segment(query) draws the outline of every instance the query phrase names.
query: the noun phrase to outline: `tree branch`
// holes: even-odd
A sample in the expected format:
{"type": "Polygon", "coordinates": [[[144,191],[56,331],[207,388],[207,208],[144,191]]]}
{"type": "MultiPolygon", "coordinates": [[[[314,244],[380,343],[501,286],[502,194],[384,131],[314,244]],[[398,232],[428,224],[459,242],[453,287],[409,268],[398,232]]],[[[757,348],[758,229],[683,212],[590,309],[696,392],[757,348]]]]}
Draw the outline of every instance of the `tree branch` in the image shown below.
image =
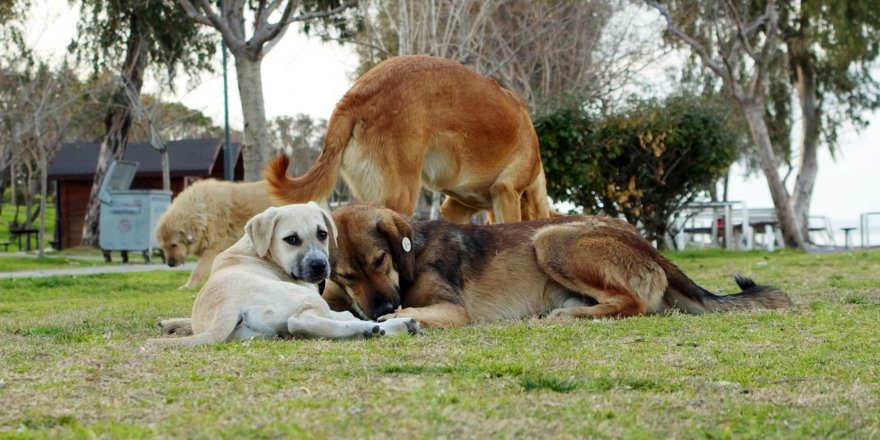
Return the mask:
{"type": "MultiPolygon", "coordinates": [[[[198,0],[198,9],[188,0],[178,0],[179,4],[184,8],[189,16],[196,22],[213,27],[218,30],[226,43],[233,52],[237,52],[242,50],[244,45],[244,41],[243,37],[235,34],[223,17],[219,16],[213,8],[209,0],[198,0]],[[204,14],[200,14],[197,10],[201,10],[204,14]]],[[[228,9],[224,6],[224,10],[228,9]]]]}
{"type": "Polygon", "coordinates": [[[756,72],[752,87],[752,96],[759,96],[762,87],[767,75],[769,63],[771,58],[771,51],[775,50],[778,39],[778,12],[775,6],[775,0],[768,0],[764,16],[767,16],[767,35],[759,58],[755,59],[756,65],[756,72]]]}
{"type": "Polygon", "coordinates": [[[726,71],[725,68],[714,61],[706,48],[697,41],[685,33],[675,25],[667,6],[658,2],[657,0],[646,0],[647,4],[657,9],[667,22],[667,29],[682,41],[692,48],[698,55],[705,65],[723,79],[733,83],[732,72],[726,71]]]}

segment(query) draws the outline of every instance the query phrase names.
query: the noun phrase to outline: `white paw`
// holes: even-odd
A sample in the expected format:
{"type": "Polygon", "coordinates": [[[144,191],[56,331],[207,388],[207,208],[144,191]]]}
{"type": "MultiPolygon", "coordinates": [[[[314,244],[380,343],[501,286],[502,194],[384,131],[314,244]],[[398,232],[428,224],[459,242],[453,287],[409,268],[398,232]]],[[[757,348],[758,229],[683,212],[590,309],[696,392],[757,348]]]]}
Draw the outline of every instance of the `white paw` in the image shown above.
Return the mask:
{"type": "Polygon", "coordinates": [[[419,335],[422,333],[421,328],[417,321],[411,318],[390,318],[378,324],[386,336],[394,336],[406,334],[415,335],[419,335]]]}

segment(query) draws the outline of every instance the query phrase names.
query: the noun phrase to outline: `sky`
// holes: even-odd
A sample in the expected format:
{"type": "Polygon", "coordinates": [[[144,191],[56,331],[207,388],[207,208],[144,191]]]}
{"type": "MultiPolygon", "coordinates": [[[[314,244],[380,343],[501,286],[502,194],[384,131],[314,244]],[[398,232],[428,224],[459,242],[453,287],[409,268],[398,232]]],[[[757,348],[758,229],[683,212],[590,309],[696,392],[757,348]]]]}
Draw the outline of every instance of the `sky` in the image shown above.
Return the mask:
{"type": "MultiPolygon", "coordinates": [[[[280,42],[269,52],[263,63],[263,84],[267,118],[304,113],[319,118],[328,119],[336,103],[351,85],[351,74],[357,65],[351,50],[334,43],[325,44],[302,35],[298,29],[290,29],[280,42]]],[[[819,170],[810,214],[829,217],[841,245],[840,227],[858,226],[860,213],[880,211],[880,114],[875,112],[866,118],[873,123],[860,132],[848,128],[841,134],[836,160],[832,160],[826,148],[820,151],[819,170]]],[[[78,13],[68,5],[66,0],[46,0],[35,5],[28,31],[28,41],[44,56],[57,59],[63,55],[66,46],[74,32],[78,13]]],[[[163,91],[160,97],[165,100],[178,100],[188,107],[200,110],[221,125],[223,121],[223,81],[218,67],[216,74],[201,78],[197,86],[192,87],[184,81],[179,82],[176,96],[163,91]]],[[[729,199],[743,201],[751,208],[768,208],[773,206],[763,174],[746,178],[742,167],[734,166],[729,188],[729,199]]],[[[233,63],[231,56],[228,65],[230,124],[233,128],[241,129],[242,120],[233,63]]],[[[158,93],[156,86],[147,82],[147,93],[158,93]]],[[[874,245],[880,239],[880,235],[872,231],[874,245]]],[[[790,176],[789,188],[794,184],[794,176],[790,176]]],[[[875,216],[871,226],[880,221],[875,216]]]]}

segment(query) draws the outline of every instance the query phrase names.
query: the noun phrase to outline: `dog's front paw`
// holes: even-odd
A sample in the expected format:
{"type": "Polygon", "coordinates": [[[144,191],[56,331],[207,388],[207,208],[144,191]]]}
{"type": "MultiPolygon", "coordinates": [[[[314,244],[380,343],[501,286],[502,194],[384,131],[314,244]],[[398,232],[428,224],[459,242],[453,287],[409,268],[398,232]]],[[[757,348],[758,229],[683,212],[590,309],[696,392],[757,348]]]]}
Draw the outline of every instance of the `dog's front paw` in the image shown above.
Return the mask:
{"type": "Polygon", "coordinates": [[[368,339],[373,337],[385,335],[385,332],[380,325],[375,325],[369,329],[362,332],[363,339],[368,339]]]}
{"type": "Polygon", "coordinates": [[[385,317],[384,321],[379,324],[384,331],[386,336],[394,336],[406,334],[413,335],[418,335],[422,334],[421,328],[419,324],[415,319],[409,318],[390,318],[385,317]]]}
{"type": "Polygon", "coordinates": [[[189,286],[188,284],[184,284],[177,289],[182,291],[189,290],[195,289],[194,288],[194,286],[189,286]]]}

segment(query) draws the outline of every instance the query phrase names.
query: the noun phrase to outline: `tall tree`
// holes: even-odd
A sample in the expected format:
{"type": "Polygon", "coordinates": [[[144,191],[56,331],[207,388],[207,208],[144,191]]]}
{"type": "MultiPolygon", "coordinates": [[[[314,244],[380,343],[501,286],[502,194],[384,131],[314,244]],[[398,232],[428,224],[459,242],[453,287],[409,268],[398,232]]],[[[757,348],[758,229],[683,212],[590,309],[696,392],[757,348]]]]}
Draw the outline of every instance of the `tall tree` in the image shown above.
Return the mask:
{"type": "Polygon", "coordinates": [[[41,257],[44,253],[48,180],[47,175],[50,162],[67,132],[75,104],[83,90],[72,68],[65,63],[53,70],[48,64],[41,62],[37,64],[23,63],[19,71],[6,71],[0,78],[0,100],[3,104],[3,115],[0,119],[0,131],[3,137],[10,139],[9,154],[13,177],[20,178],[24,182],[23,191],[26,206],[23,228],[32,228],[39,212],[38,252],[41,257]],[[37,190],[40,194],[39,207],[34,211],[34,203],[37,190]]]}
{"type": "Polygon", "coordinates": [[[392,56],[410,53],[422,53],[454,59],[470,66],[480,73],[497,78],[502,84],[516,92],[533,109],[562,96],[591,96],[600,92],[613,77],[594,56],[598,51],[605,27],[614,10],[624,2],[570,0],[547,2],[492,0],[481,1],[471,0],[424,1],[396,0],[388,1],[372,0],[367,8],[369,12],[363,32],[354,38],[361,63],[358,73],[362,73],[382,60],[392,56]]]}
{"type": "Polygon", "coordinates": [[[293,175],[302,175],[314,162],[320,154],[322,150],[324,135],[326,131],[327,121],[323,119],[316,120],[305,114],[299,114],[294,117],[286,116],[277,117],[270,121],[270,133],[274,150],[286,154],[292,159],[288,172],[293,175]]]}
{"type": "MultiPolygon", "coordinates": [[[[823,142],[835,151],[838,126],[849,121],[859,127],[865,124],[862,114],[880,107],[880,81],[870,72],[880,54],[880,14],[875,0],[851,0],[843,2],[830,0],[780,0],[780,26],[788,66],[782,73],[780,83],[790,85],[791,91],[773,103],[778,107],[791,104],[790,94],[796,95],[800,110],[801,140],[799,154],[791,156],[799,157],[798,172],[793,191],[795,213],[798,217],[803,235],[807,234],[810,205],[818,169],[818,148],[823,142]]],[[[783,126],[793,125],[791,120],[783,126]]]]}
{"type": "Polygon", "coordinates": [[[83,244],[96,245],[98,238],[98,222],[100,203],[97,196],[110,163],[123,157],[132,121],[132,109],[129,94],[140,96],[146,69],[151,65],[164,68],[165,77],[169,85],[179,67],[191,73],[208,69],[217,44],[199,30],[173,0],[82,0],[82,17],[78,26],[78,34],[70,48],[91,61],[96,73],[112,65],[119,66],[119,82],[104,115],[105,132],[101,140],[101,147],[83,229],[83,244]]]}
{"type": "MultiPolygon", "coordinates": [[[[761,37],[770,31],[769,22],[757,23],[758,28],[748,28],[747,16],[767,16],[761,12],[772,10],[776,15],[773,46],[769,51],[770,58],[759,82],[762,88],[754,106],[763,107],[764,118],[776,164],[789,167],[787,175],[796,170],[793,191],[785,197],[776,197],[776,186],[766,172],[766,150],[756,141],[757,152],[778,212],[780,199],[791,205],[799,234],[805,243],[808,239],[810,205],[818,171],[818,149],[823,144],[835,151],[839,126],[850,123],[858,129],[866,124],[861,115],[880,106],[880,83],[870,71],[880,54],[880,18],[874,0],[858,0],[840,2],[829,0],[767,0],[751,2],[730,1],[709,4],[690,0],[671,0],[667,2],[676,12],[675,16],[660,9],[666,18],[674,42],[687,44],[703,60],[703,56],[691,43],[698,42],[717,59],[745,69],[754,64],[747,38],[761,37]],[[799,145],[791,145],[791,130],[798,125],[800,129],[799,145]],[[724,45],[739,42],[739,47],[724,45]],[[791,108],[796,101],[798,109],[791,108]]],[[[656,7],[666,8],[656,2],[648,2],[656,7]]],[[[766,40],[754,42],[758,44],[767,44],[766,40]]],[[[783,179],[782,190],[787,189],[783,179]]]]}
{"type": "Polygon", "coordinates": [[[678,3],[691,19],[684,21],[689,31],[682,30],[682,24],[676,21],[666,5],[653,0],[646,2],[659,11],[666,21],[669,33],[678,41],[689,47],[699,58],[704,66],[711,70],[723,83],[731,98],[743,112],[760,160],[760,166],[766,178],[785,244],[790,248],[802,249],[806,246],[790,196],[779,171],[779,160],[774,149],[765,115],[765,99],[771,61],[780,56],[779,14],[774,0],[768,0],[764,8],[757,11],[750,11],[747,6],[737,5],[734,0],[728,0],[724,2],[702,2],[698,0],[683,0],[678,3]],[[711,31],[698,33],[693,29],[699,24],[709,27],[711,31]]]}
{"type": "Polygon", "coordinates": [[[333,29],[346,32],[348,22],[342,13],[356,5],[357,0],[282,0],[266,1],[226,0],[222,2],[222,10],[218,9],[211,0],[178,0],[194,22],[215,28],[220,34],[234,57],[244,122],[245,141],[243,147],[245,180],[253,181],[261,179],[261,173],[271,156],[269,129],[266,118],[262,85],[261,64],[264,57],[278,42],[293,22],[303,23],[306,31],[315,26],[324,25],[324,29],[333,29]],[[253,17],[249,24],[249,17],[253,17]]]}

